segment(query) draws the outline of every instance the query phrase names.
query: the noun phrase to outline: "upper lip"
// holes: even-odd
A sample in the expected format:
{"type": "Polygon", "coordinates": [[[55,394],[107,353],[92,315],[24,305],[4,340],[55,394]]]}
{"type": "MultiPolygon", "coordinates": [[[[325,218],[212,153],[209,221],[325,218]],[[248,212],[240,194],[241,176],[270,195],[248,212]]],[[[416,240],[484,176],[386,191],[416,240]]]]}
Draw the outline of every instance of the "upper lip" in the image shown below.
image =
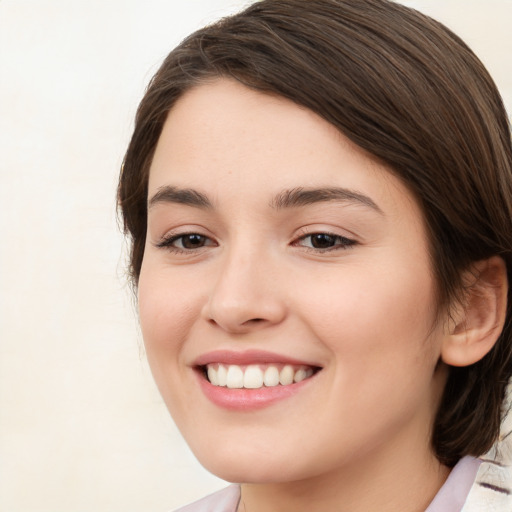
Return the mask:
{"type": "Polygon", "coordinates": [[[262,364],[269,363],[298,365],[314,367],[318,367],[319,365],[306,361],[266,351],[254,350],[237,351],[225,350],[216,350],[201,355],[194,361],[193,366],[204,366],[210,364],[220,363],[238,365],[262,364]]]}

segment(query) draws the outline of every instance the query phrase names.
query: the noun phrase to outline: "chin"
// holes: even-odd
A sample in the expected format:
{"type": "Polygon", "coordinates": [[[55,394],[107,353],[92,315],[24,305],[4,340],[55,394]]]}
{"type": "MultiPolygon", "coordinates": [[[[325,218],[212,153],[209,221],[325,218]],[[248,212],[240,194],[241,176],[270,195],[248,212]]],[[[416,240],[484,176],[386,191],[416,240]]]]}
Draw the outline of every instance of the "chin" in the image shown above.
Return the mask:
{"type": "Polygon", "coordinates": [[[287,456],[279,457],[274,453],[272,457],[267,454],[253,454],[249,453],[245,450],[233,449],[235,450],[218,450],[212,451],[211,448],[207,454],[194,452],[196,456],[205,469],[223,480],[234,483],[250,483],[255,484],[287,482],[301,479],[306,475],[301,475],[301,470],[297,464],[296,458],[291,458],[287,456]],[[290,460],[293,461],[290,465],[290,460]]]}
{"type": "Polygon", "coordinates": [[[268,447],[247,442],[245,446],[238,444],[228,448],[227,443],[217,445],[216,449],[206,445],[193,447],[194,454],[203,467],[210,472],[223,480],[234,483],[261,484],[279,484],[304,481],[330,471],[335,467],[346,464],[349,454],[345,454],[346,458],[334,457],[330,453],[310,447],[297,448],[298,444],[294,443],[288,446],[284,442],[280,447],[274,442],[268,447]]]}
{"type": "Polygon", "coordinates": [[[266,484],[272,484],[301,480],[300,477],[277,471],[272,467],[259,467],[249,461],[242,464],[223,465],[215,463],[210,465],[202,464],[207,470],[216,476],[228,482],[235,483],[266,484]]]}

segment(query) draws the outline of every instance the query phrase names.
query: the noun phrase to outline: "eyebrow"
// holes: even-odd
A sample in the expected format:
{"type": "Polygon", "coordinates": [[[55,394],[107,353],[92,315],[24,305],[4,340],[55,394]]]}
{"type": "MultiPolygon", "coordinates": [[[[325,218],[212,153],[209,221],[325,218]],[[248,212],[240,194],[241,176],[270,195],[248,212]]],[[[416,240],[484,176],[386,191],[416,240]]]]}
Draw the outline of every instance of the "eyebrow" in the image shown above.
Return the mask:
{"type": "Polygon", "coordinates": [[[188,188],[184,189],[173,186],[162,186],[158,190],[151,198],[148,202],[148,210],[160,203],[171,203],[182,204],[203,209],[210,209],[213,207],[211,202],[206,195],[193,189],[188,188]]]}
{"type": "MultiPolygon", "coordinates": [[[[377,204],[369,197],[359,192],[344,188],[338,187],[306,188],[298,187],[291,189],[285,190],[277,194],[270,202],[270,206],[277,210],[286,209],[310,205],[323,202],[331,202],[329,201],[356,203],[370,208],[384,216],[383,212],[377,204]]],[[[209,198],[204,194],[196,190],[188,188],[179,188],[175,186],[163,186],[158,189],[148,202],[148,210],[160,203],[170,203],[181,204],[202,209],[212,209],[213,205],[209,198]]]]}
{"type": "Polygon", "coordinates": [[[356,203],[370,208],[382,215],[384,214],[380,207],[369,197],[359,192],[344,188],[338,187],[306,188],[299,187],[292,189],[283,191],[276,196],[271,202],[271,206],[277,210],[281,209],[298,207],[323,202],[331,202],[329,201],[356,203]]]}

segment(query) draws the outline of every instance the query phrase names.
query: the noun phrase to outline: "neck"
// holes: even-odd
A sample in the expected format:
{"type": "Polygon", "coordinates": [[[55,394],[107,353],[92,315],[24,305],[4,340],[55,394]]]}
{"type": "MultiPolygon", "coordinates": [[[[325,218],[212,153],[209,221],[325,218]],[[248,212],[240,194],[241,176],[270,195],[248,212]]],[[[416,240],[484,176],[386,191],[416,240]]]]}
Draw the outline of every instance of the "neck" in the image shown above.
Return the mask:
{"type": "Polygon", "coordinates": [[[379,512],[424,512],[445,481],[449,473],[449,469],[439,463],[427,445],[424,450],[412,449],[412,445],[398,451],[395,446],[389,446],[379,452],[374,451],[332,472],[303,480],[292,482],[260,484],[243,484],[238,512],[298,512],[316,510],[327,512],[366,512],[370,510],[379,510],[379,512]]]}

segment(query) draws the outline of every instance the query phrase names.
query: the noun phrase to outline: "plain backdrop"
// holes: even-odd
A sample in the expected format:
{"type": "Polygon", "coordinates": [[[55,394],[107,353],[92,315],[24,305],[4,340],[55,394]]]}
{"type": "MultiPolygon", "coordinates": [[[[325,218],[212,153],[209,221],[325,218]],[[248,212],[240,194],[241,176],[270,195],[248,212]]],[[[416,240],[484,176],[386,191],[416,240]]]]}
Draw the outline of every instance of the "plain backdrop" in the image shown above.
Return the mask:
{"type": "MultiPolygon", "coordinates": [[[[194,459],[167,414],[148,371],[136,318],[136,310],[124,273],[126,248],[116,222],[115,195],[118,172],[131,131],[134,112],[148,81],[170,49],[191,31],[248,3],[232,0],[0,0],[0,510],[6,512],[167,511],[225,485],[206,472],[194,459]]],[[[403,0],[445,22],[470,44],[494,75],[510,111],[512,104],[512,30],[512,0],[403,0]]]]}

